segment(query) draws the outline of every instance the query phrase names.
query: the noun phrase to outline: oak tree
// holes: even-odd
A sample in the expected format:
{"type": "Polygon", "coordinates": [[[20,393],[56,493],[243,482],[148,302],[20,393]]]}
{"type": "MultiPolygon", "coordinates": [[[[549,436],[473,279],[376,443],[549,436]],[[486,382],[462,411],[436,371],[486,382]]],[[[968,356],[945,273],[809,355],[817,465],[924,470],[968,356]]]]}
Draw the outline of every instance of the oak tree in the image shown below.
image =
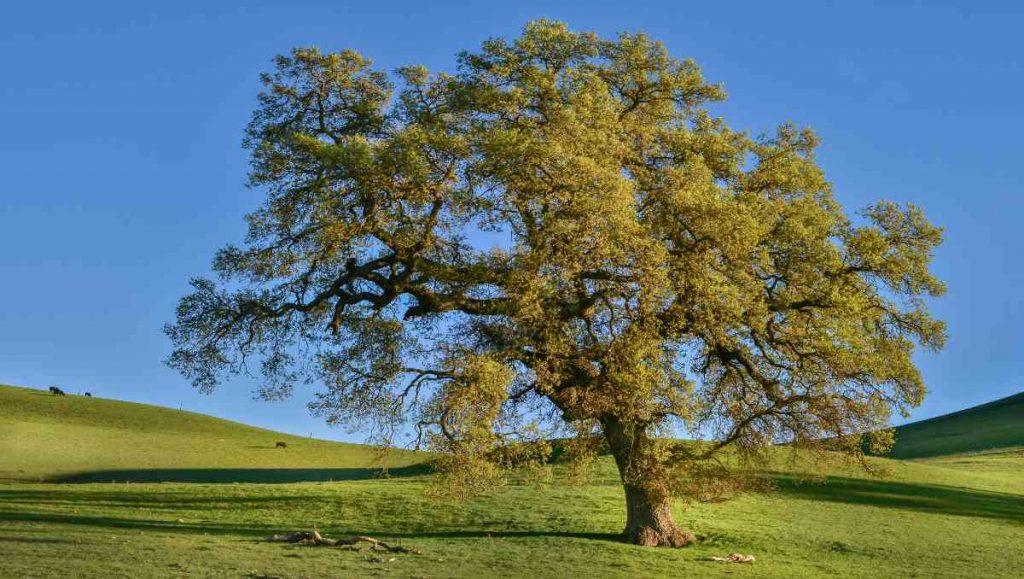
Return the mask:
{"type": "Polygon", "coordinates": [[[168,362],[206,391],[229,374],[254,370],[265,398],[285,396],[297,382],[320,383],[311,409],[329,421],[361,428],[386,445],[407,432],[432,448],[450,484],[484,485],[510,466],[544,458],[543,441],[558,427],[577,436],[565,446],[589,457],[598,438],[615,458],[628,506],[624,539],[643,545],[683,545],[693,538],[673,521],[668,500],[707,475],[722,453],[850,440],[888,424],[890,413],[920,404],[925,389],[911,356],[917,347],[941,348],[945,327],[929,314],[924,299],[944,292],[928,265],[942,234],[916,207],[880,202],[848,217],[814,158],[817,137],[788,123],[766,138],[736,132],[707,108],[725,97],[722,87],[707,82],[695,62],[672,58],[663,45],[639,33],[609,39],[536,20],[513,40],[495,39],[458,56],[455,72],[445,75],[411,65],[388,74],[354,51],[327,53],[304,47],[276,59],[244,139],[251,156],[250,184],[267,197],[249,216],[245,243],[224,247],[213,261],[219,280],[195,279],[167,331],[176,347],[168,362]],[[674,436],[689,431],[705,441],[682,443],[674,436]]]}

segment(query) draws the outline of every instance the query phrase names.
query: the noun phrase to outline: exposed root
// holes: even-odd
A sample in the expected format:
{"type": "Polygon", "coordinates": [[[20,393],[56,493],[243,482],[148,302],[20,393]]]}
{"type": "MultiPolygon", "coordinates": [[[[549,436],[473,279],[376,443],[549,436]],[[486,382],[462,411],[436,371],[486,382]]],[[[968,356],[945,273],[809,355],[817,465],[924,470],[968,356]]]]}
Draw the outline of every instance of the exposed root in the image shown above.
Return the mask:
{"type": "Polygon", "coordinates": [[[633,533],[624,533],[623,539],[627,542],[642,546],[655,547],[684,547],[697,541],[695,537],[692,533],[683,531],[673,526],[667,529],[658,529],[648,526],[646,526],[633,533]]]}
{"type": "Polygon", "coordinates": [[[391,553],[414,554],[420,554],[419,550],[411,549],[398,545],[393,545],[368,536],[357,536],[335,540],[324,537],[317,531],[303,531],[281,534],[276,534],[266,538],[268,542],[292,543],[315,546],[342,547],[349,547],[364,543],[370,544],[370,549],[384,551],[391,553]]]}

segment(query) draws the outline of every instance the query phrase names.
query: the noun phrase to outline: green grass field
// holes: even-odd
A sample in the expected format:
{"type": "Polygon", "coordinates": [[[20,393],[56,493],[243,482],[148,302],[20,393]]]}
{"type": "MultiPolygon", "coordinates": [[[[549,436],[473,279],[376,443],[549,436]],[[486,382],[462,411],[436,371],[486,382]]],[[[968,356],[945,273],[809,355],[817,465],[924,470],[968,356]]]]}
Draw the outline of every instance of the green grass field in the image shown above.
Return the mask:
{"type": "MultiPolygon", "coordinates": [[[[723,503],[677,505],[677,519],[698,535],[699,543],[684,549],[647,549],[614,542],[624,522],[622,494],[610,462],[599,462],[588,485],[510,486],[506,491],[466,503],[428,498],[429,476],[416,466],[423,455],[395,453],[389,478],[379,478],[374,449],[284,435],[192,413],[78,396],[56,397],[34,390],[0,386],[0,577],[366,577],[700,577],[728,575],[742,577],[1019,577],[1024,564],[1024,449],[991,446],[980,425],[978,446],[965,445],[960,434],[950,453],[919,460],[873,459],[891,472],[880,480],[848,467],[832,469],[827,484],[797,483],[793,472],[775,472],[779,490],[770,494],[748,494],[723,503]],[[369,535],[417,549],[420,554],[395,554],[263,542],[269,534],[316,527],[330,537],[369,535]],[[736,552],[756,555],[754,564],[722,564],[706,560],[736,552]],[[288,442],[286,450],[273,448],[276,441],[288,442]]],[[[1004,416],[1011,428],[1024,429],[1024,416],[1004,416]]],[[[984,412],[972,415],[980,424],[992,418],[984,412]]]]}

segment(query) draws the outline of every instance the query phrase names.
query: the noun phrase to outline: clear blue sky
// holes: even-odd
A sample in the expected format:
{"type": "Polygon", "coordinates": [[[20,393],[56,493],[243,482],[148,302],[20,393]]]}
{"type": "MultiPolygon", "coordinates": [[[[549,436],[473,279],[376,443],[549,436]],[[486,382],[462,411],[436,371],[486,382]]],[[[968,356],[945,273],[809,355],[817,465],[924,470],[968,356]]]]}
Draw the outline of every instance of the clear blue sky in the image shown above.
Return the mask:
{"type": "Polygon", "coordinates": [[[259,87],[258,76],[276,53],[311,44],[329,51],[353,46],[387,69],[412,62],[451,71],[454,54],[495,35],[514,36],[526,20],[545,16],[605,34],[640,29],[665,42],[676,56],[696,58],[711,80],[724,82],[731,99],[714,109],[736,127],[764,133],[786,119],[815,128],[823,138],[820,159],[848,210],[882,197],[919,204],[948,234],[934,267],[949,284],[949,295],[933,305],[950,326],[947,350],[918,358],[932,394],[913,417],[922,419],[1024,390],[1024,244],[1022,240],[1024,147],[1024,9],[1019,2],[910,2],[871,6],[864,2],[507,2],[476,6],[439,2],[335,2],[8,2],[0,26],[0,383],[45,387],[56,383],[70,390],[189,409],[296,433],[353,438],[307,416],[303,392],[283,404],[252,401],[250,384],[240,379],[211,396],[201,396],[161,362],[170,350],[162,331],[191,276],[206,273],[214,249],[243,235],[242,214],[258,205],[262,195],[243,186],[248,159],[239,143],[259,87]]]}

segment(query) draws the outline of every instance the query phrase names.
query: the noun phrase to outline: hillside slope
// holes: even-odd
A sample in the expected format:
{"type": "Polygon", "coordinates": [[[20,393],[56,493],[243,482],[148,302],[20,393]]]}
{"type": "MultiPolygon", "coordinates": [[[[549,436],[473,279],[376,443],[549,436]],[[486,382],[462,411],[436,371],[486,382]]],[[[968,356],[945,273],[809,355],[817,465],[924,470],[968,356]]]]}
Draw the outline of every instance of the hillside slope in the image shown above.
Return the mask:
{"type": "MultiPolygon", "coordinates": [[[[69,481],[206,482],[286,482],[367,478],[378,475],[380,462],[377,451],[371,447],[292,436],[199,414],[143,404],[77,396],[55,397],[45,391],[0,385],[0,480],[69,481]],[[277,441],[285,442],[288,448],[275,448],[277,441]]],[[[388,460],[389,467],[407,467],[423,460],[420,454],[395,450],[388,460]]]]}
{"type": "MultiPolygon", "coordinates": [[[[0,482],[0,577],[338,577],[392,576],[397,577],[726,577],[1020,577],[1024,553],[1019,547],[1024,510],[1024,450],[906,461],[872,458],[869,462],[889,472],[884,478],[872,477],[850,462],[821,463],[829,484],[804,477],[780,447],[778,461],[767,473],[777,484],[776,493],[744,493],[724,502],[674,504],[677,521],[699,534],[700,542],[685,549],[645,549],[613,541],[625,522],[621,483],[610,456],[595,461],[584,486],[571,473],[554,469],[552,486],[512,479],[505,491],[465,500],[446,500],[432,495],[429,477],[374,478],[372,448],[292,437],[201,415],[144,405],[77,397],[57,398],[40,391],[0,387],[0,471],[17,480],[0,482]],[[398,554],[278,544],[260,540],[272,534],[312,528],[334,538],[369,535],[416,551],[398,554]],[[727,565],[708,560],[732,553],[756,554],[752,565],[727,565]],[[32,480],[96,481],[101,484],[40,484],[32,480]],[[144,481],[138,484],[102,484],[111,480],[144,481]],[[274,449],[277,440],[288,442],[287,449],[274,449]],[[244,484],[182,484],[231,481],[244,484]],[[248,483],[332,480],[336,482],[248,483]]],[[[423,455],[403,454],[410,462],[423,455]]]]}
{"type": "Polygon", "coordinates": [[[924,458],[1024,447],[1024,392],[1009,397],[949,414],[896,427],[896,444],[890,456],[898,459],[924,458]]]}

